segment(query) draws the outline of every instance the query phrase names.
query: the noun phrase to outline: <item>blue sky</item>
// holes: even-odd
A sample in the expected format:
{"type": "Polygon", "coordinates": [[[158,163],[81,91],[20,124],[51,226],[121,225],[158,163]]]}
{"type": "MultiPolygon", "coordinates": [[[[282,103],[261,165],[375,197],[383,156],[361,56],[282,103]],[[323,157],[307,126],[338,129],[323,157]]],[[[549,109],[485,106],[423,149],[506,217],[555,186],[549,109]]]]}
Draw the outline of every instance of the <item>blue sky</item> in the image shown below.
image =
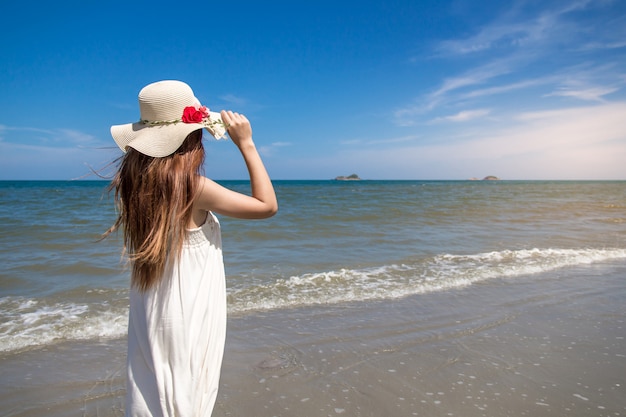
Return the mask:
{"type": "MultiPolygon", "coordinates": [[[[180,79],[190,84],[198,98],[212,110],[231,109],[246,114],[252,122],[255,140],[273,179],[325,179],[356,173],[366,179],[462,179],[495,175],[505,179],[626,179],[626,0],[553,1],[391,0],[377,2],[335,1],[107,2],[2,2],[0,9],[0,179],[74,179],[89,173],[89,167],[102,168],[120,155],[109,134],[110,125],[138,121],[137,93],[145,84],[164,79],[180,79]]],[[[206,176],[216,179],[240,179],[247,174],[232,142],[207,140],[206,176]]]]}

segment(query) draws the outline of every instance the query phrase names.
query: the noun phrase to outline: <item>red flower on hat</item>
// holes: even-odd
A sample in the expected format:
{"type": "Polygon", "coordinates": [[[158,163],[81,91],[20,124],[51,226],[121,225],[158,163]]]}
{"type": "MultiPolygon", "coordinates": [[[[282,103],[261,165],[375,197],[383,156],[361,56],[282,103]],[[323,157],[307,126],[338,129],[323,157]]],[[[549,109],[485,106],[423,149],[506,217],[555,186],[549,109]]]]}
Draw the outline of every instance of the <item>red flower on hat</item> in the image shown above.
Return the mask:
{"type": "Polygon", "coordinates": [[[208,110],[205,106],[199,107],[201,108],[196,108],[192,106],[189,106],[184,108],[183,114],[181,119],[183,123],[201,123],[204,118],[208,117],[208,110]]]}

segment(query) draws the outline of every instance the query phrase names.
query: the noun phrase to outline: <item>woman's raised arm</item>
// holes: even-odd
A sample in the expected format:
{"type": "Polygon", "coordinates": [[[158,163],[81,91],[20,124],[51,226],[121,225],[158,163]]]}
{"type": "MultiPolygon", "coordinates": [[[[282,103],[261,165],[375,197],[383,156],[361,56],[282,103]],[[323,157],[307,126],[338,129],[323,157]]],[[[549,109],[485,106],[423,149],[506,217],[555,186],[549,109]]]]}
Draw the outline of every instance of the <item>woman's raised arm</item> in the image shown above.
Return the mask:
{"type": "Polygon", "coordinates": [[[231,217],[253,219],[267,218],[272,216],[278,211],[278,205],[272,183],[254,143],[252,139],[252,131],[249,121],[244,115],[228,111],[221,111],[221,117],[227,127],[229,135],[242,154],[248,170],[251,184],[251,197],[228,189],[207,178],[202,178],[195,203],[196,207],[231,217]]]}

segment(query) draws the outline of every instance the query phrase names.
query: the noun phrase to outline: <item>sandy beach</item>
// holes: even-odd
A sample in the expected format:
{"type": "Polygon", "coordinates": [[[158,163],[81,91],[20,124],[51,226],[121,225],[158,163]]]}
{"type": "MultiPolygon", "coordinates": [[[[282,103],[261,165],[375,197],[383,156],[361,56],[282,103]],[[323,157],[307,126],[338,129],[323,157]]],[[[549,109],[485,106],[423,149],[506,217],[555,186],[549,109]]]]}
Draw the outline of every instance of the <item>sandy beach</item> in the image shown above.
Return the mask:
{"type": "MultiPolygon", "coordinates": [[[[494,280],[464,288],[392,300],[270,311],[231,317],[219,397],[213,416],[470,416],[626,416],[626,309],[622,306],[626,295],[626,265],[618,263],[569,268],[515,279],[515,281],[494,280]]],[[[0,398],[4,415],[17,417],[104,416],[123,416],[125,339],[85,343],[75,342],[4,356],[0,398]]]]}

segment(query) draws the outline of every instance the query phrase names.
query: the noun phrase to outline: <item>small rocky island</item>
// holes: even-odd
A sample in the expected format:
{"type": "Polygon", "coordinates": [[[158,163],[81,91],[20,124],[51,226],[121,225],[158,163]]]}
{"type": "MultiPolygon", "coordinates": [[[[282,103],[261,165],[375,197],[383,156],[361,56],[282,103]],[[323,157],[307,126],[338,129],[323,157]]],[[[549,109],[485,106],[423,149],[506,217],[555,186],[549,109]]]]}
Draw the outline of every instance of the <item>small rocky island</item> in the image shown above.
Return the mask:
{"type": "Polygon", "coordinates": [[[339,176],[335,178],[335,180],[342,181],[350,181],[361,180],[361,178],[356,174],[352,174],[348,176],[339,176]]]}
{"type": "MultiPolygon", "coordinates": [[[[486,180],[488,181],[493,180],[498,180],[500,179],[496,176],[488,175],[490,176],[487,176],[482,179],[483,181],[486,180]]],[[[479,180],[478,178],[472,177],[474,178],[470,178],[469,180],[479,180]]]]}

